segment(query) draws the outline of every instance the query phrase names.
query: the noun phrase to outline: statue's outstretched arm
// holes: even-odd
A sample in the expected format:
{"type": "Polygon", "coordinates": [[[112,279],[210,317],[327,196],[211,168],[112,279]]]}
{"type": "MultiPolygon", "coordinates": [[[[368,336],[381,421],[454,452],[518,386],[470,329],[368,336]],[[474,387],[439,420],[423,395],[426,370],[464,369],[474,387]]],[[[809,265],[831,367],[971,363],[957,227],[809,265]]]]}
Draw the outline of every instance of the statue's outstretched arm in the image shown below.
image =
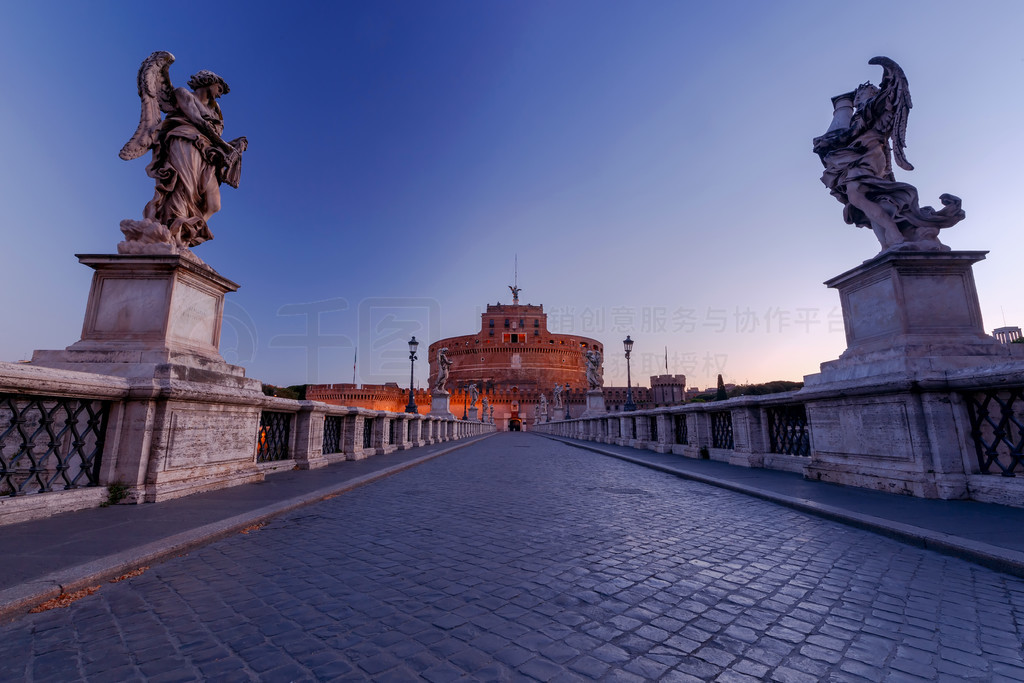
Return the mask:
{"type": "Polygon", "coordinates": [[[175,94],[179,110],[186,116],[195,127],[217,147],[229,154],[234,153],[236,149],[222,139],[218,132],[214,129],[204,117],[194,94],[185,88],[177,88],[175,94]]]}

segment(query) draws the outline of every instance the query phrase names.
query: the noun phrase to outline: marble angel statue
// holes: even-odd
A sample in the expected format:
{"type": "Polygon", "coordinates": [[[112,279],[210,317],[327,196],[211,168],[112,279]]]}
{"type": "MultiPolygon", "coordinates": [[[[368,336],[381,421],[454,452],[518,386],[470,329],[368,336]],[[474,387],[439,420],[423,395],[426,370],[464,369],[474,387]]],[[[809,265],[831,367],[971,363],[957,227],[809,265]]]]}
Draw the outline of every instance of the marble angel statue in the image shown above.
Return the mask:
{"type": "Polygon", "coordinates": [[[223,117],[217,99],[230,91],[227,82],[212,71],[200,70],[189,79],[188,88],[172,86],[168,71],[175,57],[168,52],[160,51],[151,54],[142,64],[138,73],[138,90],[142,107],[139,128],[118,154],[123,160],[133,160],[152,150],[152,158],[146,169],[148,175],[156,181],[154,197],[144,208],[142,221],[126,220],[120,223],[127,240],[118,246],[121,253],[172,253],[195,246],[213,237],[206,221],[221,208],[220,186],[223,182],[235,188],[239,185],[242,153],[247,149],[247,138],[241,137],[226,142],[222,137],[224,128],[223,117]]]}
{"type": "Polygon", "coordinates": [[[875,57],[868,62],[883,67],[883,77],[879,87],[865,82],[854,91],[833,97],[834,112],[832,124],[825,134],[814,139],[813,150],[820,158],[825,169],[821,180],[844,206],[844,220],[849,224],[871,228],[884,251],[893,249],[948,250],[938,239],[939,230],[953,226],[965,217],[959,198],[949,194],[939,196],[944,208],[937,211],[930,206],[920,207],[917,188],[895,180],[891,161],[906,171],[914,170],[904,155],[907,118],[912,105],[907,79],[899,65],[887,57],[875,57]]]}
{"type": "Polygon", "coordinates": [[[448,381],[452,361],[447,357],[448,347],[442,347],[438,353],[438,374],[435,383],[435,392],[442,393],[446,392],[445,387],[448,381]]]}
{"type": "Polygon", "coordinates": [[[599,351],[593,350],[588,350],[585,355],[586,357],[586,376],[589,389],[600,389],[603,383],[601,376],[601,363],[602,357],[599,351]]]}

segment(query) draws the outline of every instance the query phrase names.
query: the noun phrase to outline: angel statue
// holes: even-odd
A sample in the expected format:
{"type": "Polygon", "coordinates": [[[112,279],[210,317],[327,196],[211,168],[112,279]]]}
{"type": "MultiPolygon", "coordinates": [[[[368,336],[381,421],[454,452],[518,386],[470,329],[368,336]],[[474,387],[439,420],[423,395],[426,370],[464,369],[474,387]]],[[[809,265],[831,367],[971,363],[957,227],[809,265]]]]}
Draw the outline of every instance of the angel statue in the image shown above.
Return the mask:
{"type": "Polygon", "coordinates": [[[844,206],[845,223],[872,228],[884,251],[896,249],[931,250],[949,250],[937,237],[940,229],[953,226],[966,217],[959,198],[949,194],[939,196],[944,208],[937,211],[930,206],[920,207],[917,189],[911,185],[896,181],[892,171],[889,140],[892,140],[891,154],[900,168],[909,171],[914,169],[904,156],[907,117],[912,106],[907,79],[900,66],[887,57],[875,57],[868,62],[883,67],[883,79],[878,87],[869,82],[858,86],[857,90],[833,97],[834,113],[832,124],[825,134],[814,139],[813,151],[818,154],[825,168],[821,180],[844,206]]]}
{"type": "Polygon", "coordinates": [[[447,355],[448,347],[442,347],[438,353],[438,373],[435,385],[435,391],[441,393],[445,392],[445,386],[447,383],[452,363],[447,355]]]}
{"type": "Polygon", "coordinates": [[[490,408],[488,399],[485,395],[482,399],[482,409],[483,421],[486,422],[488,414],[490,408]]]}
{"type": "Polygon", "coordinates": [[[125,160],[134,160],[152,149],[152,159],[146,169],[148,175],[156,181],[154,197],[144,208],[142,221],[124,220],[120,226],[127,239],[118,245],[119,253],[189,253],[187,249],[213,238],[206,221],[221,208],[219,184],[226,183],[236,189],[239,185],[242,153],[247,149],[247,139],[243,136],[227,142],[222,137],[224,123],[217,99],[230,91],[227,84],[219,75],[203,69],[189,79],[187,88],[173,88],[169,76],[169,68],[176,58],[168,52],[156,51],[146,58],[138,71],[138,90],[142,106],[139,126],[132,138],[122,148],[118,156],[125,160]]]}
{"type": "Polygon", "coordinates": [[[586,353],[586,376],[588,383],[590,389],[600,389],[602,386],[602,382],[600,369],[602,357],[599,351],[589,349],[586,353]]]}
{"type": "Polygon", "coordinates": [[[556,409],[560,409],[563,407],[562,398],[563,388],[561,384],[555,383],[553,390],[553,407],[556,409]]]}
{"type": "Polygon", "coordinates": [[[470,404],[469,408],[473,409],[476,407],[476,403],[479,397],[479,393],[476,383],[471,383],[469,387],[470,404]]]}
{"type": "Polygon", "coordinates": [[[548,405],[548,401],[545,394],[541,393],[539,400],[539,409],[542,416],[544,416],[545,420],[547,419],[549,411],[548,405]]]}

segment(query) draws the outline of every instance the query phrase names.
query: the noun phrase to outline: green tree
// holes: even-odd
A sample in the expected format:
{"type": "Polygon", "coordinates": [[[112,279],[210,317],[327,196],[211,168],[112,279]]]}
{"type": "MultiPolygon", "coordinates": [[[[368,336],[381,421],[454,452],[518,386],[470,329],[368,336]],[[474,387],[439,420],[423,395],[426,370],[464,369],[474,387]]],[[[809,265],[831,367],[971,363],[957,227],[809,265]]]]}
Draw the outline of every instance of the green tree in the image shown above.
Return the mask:
{"type": "Polygon", "coordinates": [[[728,398],[723,379],[722,375],[718,373],[717,382],[717,391],[715,400],[724,400],[728,398]]]}

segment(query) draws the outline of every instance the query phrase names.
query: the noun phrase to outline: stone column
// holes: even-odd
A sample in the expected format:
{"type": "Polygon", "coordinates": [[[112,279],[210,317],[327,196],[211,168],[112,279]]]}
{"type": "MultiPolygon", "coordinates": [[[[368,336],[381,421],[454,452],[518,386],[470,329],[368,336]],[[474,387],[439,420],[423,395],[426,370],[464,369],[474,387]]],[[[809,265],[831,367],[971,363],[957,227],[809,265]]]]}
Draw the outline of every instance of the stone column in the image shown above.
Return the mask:
{"type": "Polygon", "coordinates": [[[322,454],[324,422],[326,411],[326,405],[310,401],[300,401],[300,408],[295,420],[295,442],[296,446],[294,457],[297,466],[300,470],[311,469],[326,466],[329,460],[322,454]]]}

